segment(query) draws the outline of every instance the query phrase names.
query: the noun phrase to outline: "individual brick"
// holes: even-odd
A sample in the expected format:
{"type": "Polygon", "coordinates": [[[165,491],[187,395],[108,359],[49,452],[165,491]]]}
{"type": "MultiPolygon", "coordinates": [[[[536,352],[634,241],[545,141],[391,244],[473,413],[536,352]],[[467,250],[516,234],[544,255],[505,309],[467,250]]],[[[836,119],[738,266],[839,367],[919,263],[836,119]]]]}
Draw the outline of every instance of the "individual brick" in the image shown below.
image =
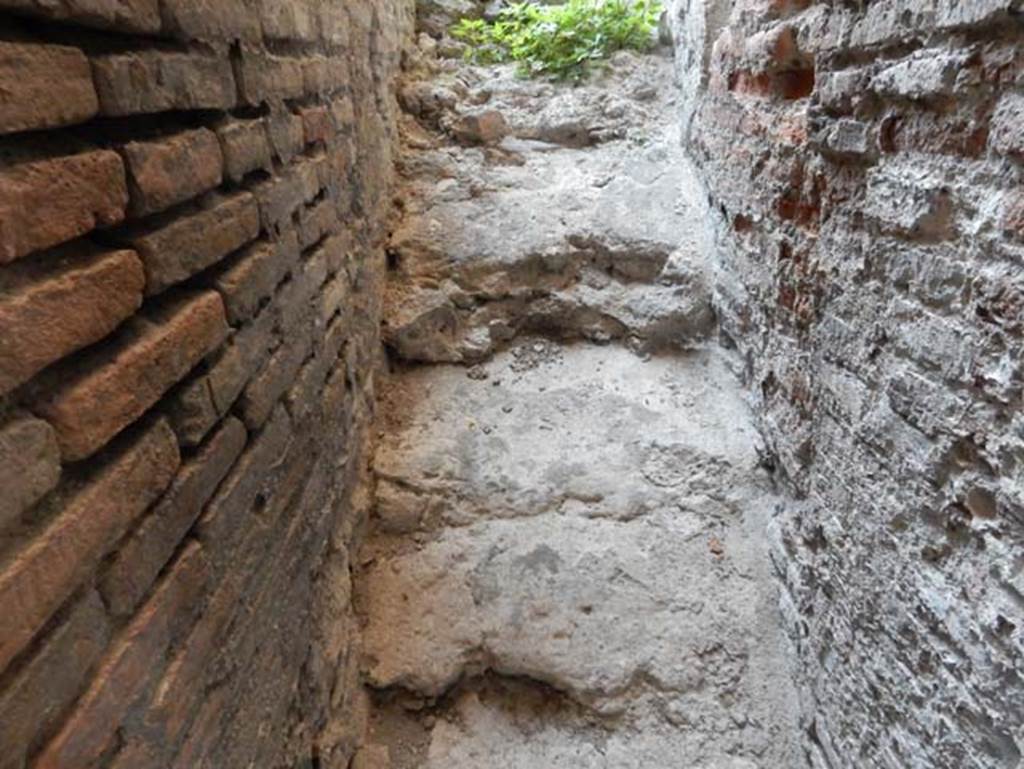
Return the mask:
{"type": "Polygon", "coordinates": [[[1001,98],[993,115],[990,130],[990,146],[1001,154],[1015,156],[1019,159],[1024,159],[1024,95],[1016,93],[1007,93],[1001,98]]]}
{"type": "Polygon", "coordinates": [[[0,9],[16,11],[58,21],[74,23],[99,28],[131,33],[154,33],[160,30],[161,23],[158,0],[81,0],[61,0],[57,2],[41,2],[37,0],[0,0],[0,9]]]}
{"type": "Polygon", "coordinates": [[[229,322],[236,325],[252,317],[262,301],[273,294],[276,288],[299,262],[299,243],[294,230],[288,230],[275,241],[262,241],[252,245],[239,254],[213,282],[223,296],[229,322]]]}
{"type": "Polygon", "coordinates": [[[304,94],[310,95],[323,95],[332,91],[344,83],[343,79],[335,75],[332,71],[332,62],[322,55],[312,55],[302,59],[301,63],[304,94]]]}
{"type": "Polygon", "coordinates": [[[38,260],[34,259],[12,265],[0,273],[0,328],[5,329],[0,339],[0,395],[26,381],[43,368],[71,353],[105,337],[140,307],[145,280],[142,265],[136,254],[130,250],[82,252],[65,249],[38,260]]]}
{"type": "Polygon", "coordinates": [[[169,559],[245,446],[247,435],[242,423],[229,416],[215,434],[202,446],[197,454],[184,463],[164,496],[133,533],[119,548],[100,582],[100,590],[109,609],[115,615],[127,615],[131,613],[169,559]]]}
{"type": "Polygon", "coordinates": [[[264,0],[261,4],[261,13],[263,33],[265,38],[273,40],[293,40],[307,42],[315,41],[318,36],[318,21],[311,5],[307,0],[264,0]]]}
{"type": "Polygon", "coordinates": [[[25,765],[26,753],[40,734],[49,732],[66,709],[76,698],[87,682],[87,674],[104,650],[110,638],[110,628],[103,604],[96,592],[90,589],[72,608],[67,617],[46,639],[42,646],[0,694],[0,742],[5,748],[0,757],[0,769],[22,769],[25,765]]]}
{"type": "Polygon", "coordinates": [[[120,636],[104,660],[92,683],[58,733],[41,752],[34,765],[35,769],[58,769],[95,766],[111,745],[122,722],[151,683],[160,676],[163,667],[160,663],[172,642],[190,626],[209,578],[209,569],[205,555],[199,543],[190,542],[161,581],[154,594],[120,636]]]}
{"type": "Polygon", "coordinates": [[[298,225],[300,247],[306,249],[319,241],[326,235],[332,234],[338,230],[340,222],[335,202],[328,198],[324,198],[312,206],[301,210],[298,225]]]}
{"type": "Polygon", "coordinates": [[[101,55],[92,59],[94,80],[99,99],[101,113],[106,116],[120,116],[176,110],[207,109],[228,109],[236,105],[236,92],[230,60],[226,57],[207,54],[147,50],[129,53],[101,55]]]}
{"type": "Polygon", "coordinates": [[[124,233],[121,237],[139,253],[145,269],[147,282],[146,295],[159,293],[203,270],[255,238],[260,230],[259,211],[255,199],[246,191],[229,196],[217,197],[197,213],[141,226],[124,233]]]}
{"type": "Polygon", "coordinates": [[[837,120],[829,126],[825,139],[825,146],[828,150],[836,155],[844,157],[858,157],[866,155],[871,150],[871,134],[869,125],[859,121],[845,118],[837,120]]]}
{"type": "Polygon", "coordinates": [[[343,7],[328,3],[320,3],[319,8],[321,39],[330,46],[347,48],[350,42],[348,18],[343,7]]]}
{"type": "Polygon", "coordinates": [[[1005,21],[1013,24],[1012,14],[1020,8],[1019,0],[972,0],[968,3],[961,0],[936,0],[935,23],[940,29],[1005,21]]]}
{"type": "Polygon", "coordinates": [[[72,47],[0,41],[0,94],[4,94],[0,106],[0,134],[69,125],[88,120],[98,112],[98,103],[88,60],[80,50],[72,47]]]}
{"type": "Polygon", "coordinates": [[[279,110],[272,110],[267,122],[268,133],[274,153],[284,162],[288,163],[297,155],[302,152],[304,145],[304,127],[300,117],[290,112],[279,110]]]}
{"type": "Polygon", "coordinates": [[[915,100],[923,100],[952,95],[957,75],[966,62],[967,56],[962,53],[951,53],[941,50],[919,52],[913,58],[895,63],[878,72],[870,81],[870,89],[879,95],[915,100]]]}
{"type": "Polygon", "coordinates": [[[17,414],[0,426],[0,488],[3,492],[0,496],[0,533],[18,520],[19,516],[55,487],[60,477],[60,456],[55,433],[50,425],[27,414],[17,414]]]}
{"type": "Polygon", "coordinates": [[[236,41],[258,42],[261,37],[260,20],[247,2],[241,0],[162,0],[161,5],[164,23],[163,32],[183,40],[218,41],[236,41]]]}
{"type": "Polygon", "coordinates": [[[359,748],[353,757],[352,762],[352,769],[380,769],[391,765],[391,758],[390,751],[387,745],[379,744],[368,744],[359,748]]]}
{"type": "Polygon", "coordinates": [[[314,298],[327,276],[327,264],[326,253],[321,249],[317,249],[305,262],[301,271],[293,275],[291,280],[285,283],[280,289],[275,304],[279,314],[279,327],[284,339],[294,342],[310,335],[311,324],[315,322],[315,305],[314,298]]]}
{"type": "Polygon", "coordinates": [[[340,311],[348,304],[351,293],[351,283],[346,273],[342,272],[332,278],[326,285],[320,297],[320,320],[325,325],[340,311]]]}
{"type": "Polygon", "coordinates": [[[353,102],[350,96],[346,95],[333,98],[330,102],[330,108],[337,130],[346,132],[351,130],[355,123],[355,114],[353,102]]]}
{"type": "Polygon", "coordinates": [[[302,62],[297,59],[270,54],[254,49],[243,47],[238,64],[238,85],[240,97],[245,104],[257,106],[267,101],[302,97],[304,93],[304,84],[302,62]]]}
{"type": "Polygon", "coordinates": [[[878,223],[881,229],[887,232],[931,239],[945,239],[952,235],[952,201],[950,192],[939,179],[931,177],[927,170],[916,167],[907,161],[874,168],[868,174],[864,212],[878,223]]]}
{"type": "Polygon", "coordinates": [[[302,182],[293,166],[280,175],[256,184],[252,190],[258,202],[261,227],[264,232],[273,232],[275,228],[289,221],[293,213],[303,200],[302,182]]]}
{"type": "Polygon", "coordinates": [[[98,150],[60,157],[39,159],[20,159],[11,164],[0,165],[0,264],[6,263],[30,253],[60,244],[91,231],[97,227],[115,224],[123,220],[128,197],[123,166],[120,158],[114,151],[98,150]]]}
{"type": "Polygon", "coordinates": [[[312,158],[305,158],[292,166],[289,171],[299,182],[302,202],[312,202],[322,190],[321,171],[328,161],[325,155],[312,158]]]}
{"type": "Polygon", "coordinates": [[[335,129],[333,118],[327,108],[323,106],[317,106],[301,109],[299,114],[303,123],[304,135],[304,140],[307,145],[319,143],[326,144],[334,137],[335,129]]]}
{"type": "Polygon", "coordinates": [[[1024,242],[1024,192],[1018,192],[1014,195],[1009,196],[1003,217],[1003,226],[1006,233],[1018,241],[1024,242]]]}
{"type": "Polygon", "coordinates": [[[261,118],[252,120],[233,120],[218,127],[217,132],[223,154],[225,174],[234,181],[240,181],[249,173],[256,170],[269,171],[272,167],[272,154],[265,124],[261,118]]]}
{"type": "Polygon", "coordinates": [[[204,374],[196,377],[179,388],[170,396],[167,411],[174,430],[182,444],[189,447],[198,445],[221,417],[214,405],[208,377],[204,374]]]}
{"type": "Polygon", "coordinates": [[[4,670],[58,608],[91,572],[132,523],[163,491],[170,482],[179,464],[178,445],[167,421],[160,419],[127,439],[88,483],[70,497],[57,517],[23,550],[17,553],[0,576],[0,616],[4,616],[4,632],[0,637],[0,670],[4,670]]]}
{"type": "Polygon", "coordinates": [[[89,456],[144,413],[172,386],[179,381],[205,356],[221,344],[228,331],[222,301],[215,291],[188,293],[132,320],[109,345],[91,352],[64,369],[54,372],[54,382],[34,401],[33,410],[55,427],[64,460],[76,461],[89,456]]]}
{"type": "Polygon", "coordinates": [[[129,210],[133,215],[142,216],[162,211],[178,203],[188,200],[220,185],[222,178],[223,160],[219,141],[213,131],[203,128],[152,141],[127,143],[122,149],[127,171],[131,204],[129,210]]]}

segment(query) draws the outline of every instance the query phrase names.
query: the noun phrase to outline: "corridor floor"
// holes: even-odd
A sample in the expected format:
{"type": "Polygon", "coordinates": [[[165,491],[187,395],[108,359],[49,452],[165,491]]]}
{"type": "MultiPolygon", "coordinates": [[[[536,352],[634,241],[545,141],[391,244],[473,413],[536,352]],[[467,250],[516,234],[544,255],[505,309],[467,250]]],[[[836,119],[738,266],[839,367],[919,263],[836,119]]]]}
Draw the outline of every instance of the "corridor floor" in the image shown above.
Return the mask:
{"type": "Polygon", "coordinates": [[[796,709],[765,533],[777,499],[758,452],[758,439],[728,352],[715,339],[700,196],[676,137],[670,58],[619,56],[608,74],[582,87],[523,83],[505,69],[443,65],[405,93],[404,216],[392,239],[392,269],[386,316],[393,367],[379,400],[380,437],[374,463],[376,500],[372,531],[360,557],[356,604],[363,623],[363,676],[373,701],[367,762],[398,769],[744,769],[801,767],[796,709]],[[499,136],[480,135],[479,127],[494,123],[499,136]]]}

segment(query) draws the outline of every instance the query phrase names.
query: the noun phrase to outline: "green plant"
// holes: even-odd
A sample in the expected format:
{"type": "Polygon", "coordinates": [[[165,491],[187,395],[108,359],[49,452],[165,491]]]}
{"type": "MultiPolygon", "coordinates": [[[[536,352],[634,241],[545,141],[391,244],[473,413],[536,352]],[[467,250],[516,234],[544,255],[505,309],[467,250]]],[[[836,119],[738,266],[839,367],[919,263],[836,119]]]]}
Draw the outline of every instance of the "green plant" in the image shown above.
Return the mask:
{"type": "Polygon", "coordinates": [[[465,59],[481,64],[513,61],[519,63],[519,73],[525,76],[549,76],[556,79],[580,79],[585,76],[594,62],[606,58],[616,51],[626,49],[645,51],[652,46],[661,6],[659,0],[568,0],[562,5],[541,6],[521,1],[503,9],[494,23],[479,19],[463,19],[452,27],[452,36],[466,44],[465,59]]]}

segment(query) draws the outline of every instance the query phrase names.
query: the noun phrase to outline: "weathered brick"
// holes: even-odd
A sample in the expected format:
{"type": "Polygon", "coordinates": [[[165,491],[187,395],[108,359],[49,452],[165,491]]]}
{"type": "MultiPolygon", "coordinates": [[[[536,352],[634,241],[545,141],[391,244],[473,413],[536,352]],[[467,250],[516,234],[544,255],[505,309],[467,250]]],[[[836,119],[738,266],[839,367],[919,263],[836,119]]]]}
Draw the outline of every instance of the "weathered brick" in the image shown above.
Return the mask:
{"type": "Polygon", "coordinates": [[[55,433],[52,427],[45,422],[22,413],[0,424],[0,488],[3,492],[0,496],[0,533],[17,521],[20,515],[55,487],[60,477],[60,456],[55,433]]]}
{"type": "Polygon", "coordinates": [[[185,383],[168,396],[167,412],[174,430],[182,444],[189,447],[198,445],[219,419],[220,415],[213,402],[208,375],[202,374],[185,383]]]}
{"type": "Polygon", "coordinates": [[[249,429],[259,429],[270,416],[277,402],[293,382],[298,371],[310,352],[312,345],[308,332],[295,338],[290,338],[273,354],[268,362],[247,385],[239,402],[241,415],[249,429]]]}
{"type": "Polygon", "coordinates": [[[152,295],[188,278],[215,263],[255,238],[260,233],[259,210],[253,196],[247,192],[240,192],[226,197],[217,197],[208,203],[197,213],[181,216],[166,222],[162,220],[132,229],[119,236],[139,253],[144,265],[147,280],[146,293],[152,295]]]}
{"type": "Polygon", "coordinates": [[[218,688],[204,699],[196,715],[191,729],[178,754],[174,759],[170,769],[194,769],[202,764],[207,754],[223,733],[222,722],[224,713],[229,707],[229,692],[224,688],[218,688]]]}
{"type": "Polygon", "coordinates": [[[223,153],[225,172],[228,177],[234,181],[240,181],[249,173],[256,170],[269,171],[272,167],[272,154],[265,123],[261,118],[252,120],[234,120],[218,127],[217,131],[223,153]]]}
{"type": "Polygon", "coordinates": [[[263,34],[267,39],[294,40],[309,42],[316,40],[318,31],[317,18],[310,3],[305,0],[263,0],[261,7],[263,34]]]}
{"type": "Polygon", "coordinates": [[[344,8],[331,4],[321,3],[319,7],[321,38],[327,45],[345,48],[350,44],[349,25],[344,8]]]}
{"type": "Polygon", "coordinates": [[[1024,159],[1024,95],[1013,93],[1008,93],[1001,98],[992,119],[990,134],[990,146],[1001,154],[1016,156],[1020,159],[1024,159]]]}
{"type": "Polygon", "coordinates": [[[161,663],[169,645],[189,627],[210,575],[204,552],[198,543],[192,542],[187,545],[158,586],[154,594],[117,640],[100,667],[93,682],[59,732],[47,745],[35,762],[36,769],[58,769],[95,766],[111,745],[121,723],[151,682],[158,678],[163,667],[161,663]]]}
{"type": "Polygon", "coordinates": [[[142,216],[161,211],[216,187],[221,184],[223,162],[220,145],[215,134],[207,129],[197,129],[154,141],[127,143],[122,150],[126,164],[131,202],[130,211],[133,215],[142,216]]]}
{"type": "Polygon", "coordinates": [[[301,209],[298,226],[300,247],[304,249],[308,248],[321,240],[324,236],[335,233],[339,228],[340,223],[335,202],[328,198],[324,198],[312,206],[301,209]]]}
{"type": "Polygon", "coordinates": [[[0,338],[0,394],[13,389],[53,362],[104,337],[141,306],[144,281],[142,265],[135,253],[127,250],[99,252],[65,250],[13,265],[0,273],[0,326],[5,332],[0,338]]]}
{"type": "Polygon", "coordinates": [[[822,105],[831,110],[846,112],[853,110],[865,96],[869,79],[869,71],[864,67],[834,72],[825,72],[816,80],[815,96],[822,105]]]}
{"type": "Polygon", "coordinates": [[[293,168],[289,168],[283,174],[262,182],[251,189],[258,202],[261,225],[264,232],[271,232],[280,225],[290,220],[293,213],[303,200],[301,182],[293,168]]]}
{"type": "Polygon", "coordinates": [[[391,766],[391,758],[390,751],[387,745],[379,744],[370,744],[360,747],[353,757],[352,762],[352,769],[386,769],[391,766]]]}
{"type": "Polygon", "coordinates": [[[228,41],[241,40],[249,42],[259,41],[261,37],[260,23],[250,4],[241,0],[167,0],[162,0],[161,5],[163,13],[163,32],[184,40],[217,41],[228,41]]]}
{"type": "Polygon", "coordinates": [[[300,186],[302,202],[311,202],[316,198],[322,189],[321,176],[321,169],[327,161],[326,157],[322,155],[314,158],[307,158],[295,163],[290,170],[298,181],[300,186]]]}
{"type": "Polygon", "coordinates": [[[115,152],[100,150],[61,157],[42,159],[28,159],[0,165],[0,265],[30,253],[57,245],[91,231],[96,227],[115,224],[123,220],[128,197],[124,171],[120,157],[115,152]]]}
{"type": "Polygon", "coordinates": [[[246,325],[235,334],[228,345],[210,362],[208,380],[214,405],[219,414],[224,414],[231,408],[247,383],[267,360],[270,354],[278,345],[279,340],[276,332],[277,312],[268,306],[252,322],[246,325]]]}
{"type": "Polygon", "coordinates": [[[302,109],[299,114],[303,123],[304,133],[304,140],[307,145],[318,143],[325,144],[333,138],[335,130],[333,118],[327,108],[323,106],[317,106],[302,109]]]}
{"type": "Polygon", "coordinates": [[[1003,226],[1005,232],[1018,241],[1024,242],[1024,193],[1019,192],[1008,197],[1003,218],[1003,226]]]}
{"type": "Polygon", "coordinates": [[[153,582],[158,573],[164,566],[244,447],[247,436],[242,423],[230,416],[199,450],[197,454],[184,463],[165,495],[118,550],[100,582],[100,589],[110,611],[117,615],[130,614],[153,582]]]}
{"type": "Polygon", "coordinates": [[[916,100],[921,100],[952,95],[957,74],[962,69],[967,57],[960,53],[951,53],[940,50],[931,50],[917,53],[911,58],[886,67],[871,79],[870,86],[874,92],[885,96],[916,100]]]}
{"type": "Polygon", "coordinates": [[[71,47],[8,42],[0,41],[0,120],[0,134],[68,125],[88,120],[98,112],[98,103],[88,60],[79,49],[71,47]]]}
{"type": "Polygon", "coordinates": [[[872,169],[868,175],[865,213],[877,221],[884,231],[930,238],[946,238],[950,236],[952,225],[952,204],[950,191],[925,168],[913,165],[910,160],[872,169]]]}
{"type": "Polygon", "coordinates": [[[166,765],[166,755],[168,747],[162,744],[136,739],[124,743],[110,762],[106,765],[107,769],[164,769],[166,765]]]}
{"type": "Polygon", "coordinates": [[[286,404],[295,424],[302,424],[314,414],[319,403],[319,395],[331,370],[337,363],[338,356],[350,332],[349,324],[344,317],[336,317],[325,333],[322,343],[315,348],[314,354],[300,369],[287,393],[286,404]]]}
{"type": "Polygon", "coordinates": [[[159,420],[125,440],[90,482],[70,497],[57,517],[23,550],[19,551],[0,576],[0,616],[4,617],[4,632],[0,637],[0,670],[4,669],[26,645],[56,610],[93,570],[107,552],[120,538],[130,525],[169,484],[179,464],[177,441],[165,420],[159,420]]]}
{"type": "Polygon", "coordinates": [[[67,460],[80,460],[90,455],[139,417],[203,358],[223,341],[228,331],[222,301],[215,291],[189,293],[132,320],[110,345],[95,351],[56,373],[51,388],[41,393],[34,403],[34,411],[55,426],[63,457],[67,460]]]}
{"type": "Polygon", "coordinates": [[[325,286],[320,298],[320,321],[326,327],[329,321],[337,314],[345,310],[352,292],[351,283],[346,273],[342,272],[331,279],[325,286]]]}
{"type": "Polygon", "coordinates": [[[273,494],[278,473],[292,439],[291,424],[285,409],[279,406],[264,428],[250,444],[205,510],[198,523],[198,534],[218,570],[226,564],[238,541],[236,534],[246,528],[245,519],[262,507],[273,494]]]}
{"type": "Polygon", "coordinates": [[[262,301],[273,294],[276,288],[299,262],[299,244],[294,230],[287,230],[274,241],[262,241],[251,246],[236,257],[215,281],[215,286],[223,295],[229,321],[235,325],[251,318],[262,301]]]}
{"type": "Polygon", "coordinates": [[[267,122],[268,133],[274,153],[286,164],[302,151],[304,143],[304,128],[301,118],[289,112],[273,108],[267,122]]]}
{"type": "Polygon", "coordinates": [[[304,85],[302,63],[297,59],[270,54],[254,49],[243,47],[238,67],[239,91],[241,99],[245,104],[256,106],[268,100],[299,98],[304,95],[304,85]]]}
{"type": "Polygon", "coordinates": [[[158,0],[81,0],[61,0],[57,2],[41,2],[37,0],[0,0],[0,9],[16,11],[58,21],[75,23],[98,28],[134,33],[155,33],[160,29],[161,23],[158,0]]]}
{"type": "Polygon", "coordinates": [[[284,339],[297,343],[302,343],[303,338],[308,338],[316,320],[316,308],[314,297],[327,276],[327,263],[325,251],[318,249],[303,263],[301,271],[297,271],[281,288],[275,303],[279,313],[279,326],[284,339]]]}
{"type": "Polygon", "coordinates": [[[1019,0],[971,0],[967,3],[962,0],[936,0],[936,25],[940,28],[946,28],[1006,21],[1005,22],[1013,24],[1012,14],[1015,10],[1019,12],[1020,6],[1019,0]]]}
{"type": "Polygon", "coordinates": [[[108,116],[119,116],[175,110],[206,109],[228,109],[235,106],[236,94],[231,64],[228,58],[211,54],[184,53],[150,50],[130,53],[101,55],[92,60],[94,80],[99,99],[101,114],[108,116]]]}
{"type": "Polygon", "coordinates": [[[838,156],[859,157],[868,153],[871,148],[871,130],[868,124],[850,119],[841,119],[832,124],[825,137],[825,147],[831,152],[838,156]]]}
{"type": "Polygon", "coordinates": [[[351,130],[355,123],[355,115],[353,102],[350,96],[346,95],[344,96],[336,97],[330,101],[330,108],[335,125],[338,131],[346,132],[351,130]]]}
{"type": "Polygon", "coordinates": [[[51,731],[65,710],[76,698],[87,682],[87,674],[104,650],[110,638],[110,626],[101,600],[94,590],[89,590],[70,610],[67,617],[46,639],[41,647],[0,694],[0,742],[5,748],[0,755],[0,769],[22,769],[25,765],[26,752],[32,748],[39,737],[51,731]]]}

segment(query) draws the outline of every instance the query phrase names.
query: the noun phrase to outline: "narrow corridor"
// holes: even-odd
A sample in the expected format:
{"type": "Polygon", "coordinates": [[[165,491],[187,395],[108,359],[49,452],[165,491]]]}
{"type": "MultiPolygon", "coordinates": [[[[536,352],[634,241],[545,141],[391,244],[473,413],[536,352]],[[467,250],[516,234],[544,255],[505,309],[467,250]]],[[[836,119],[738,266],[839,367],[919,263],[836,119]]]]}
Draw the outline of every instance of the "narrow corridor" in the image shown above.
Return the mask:
{"type": "Polygon", "coordinates": [[[405,136],[403,218],[393,235],[384,332],[392,352],[392,372],[379,397],[373,530],[361,556],[355,605],[363,620],[363,672],[375,705],[366,755],[400,769],[665,768],[745,769],[800,766],[796,707],[767,552],[766,527],[777,500],[759,457],[757,435],[725,351],[714,338],[698,187],[679,146],[669,57],[618,55],[607,75],[580,87],[518,81],[504,68],[448,67],[433,79],[405,84],[405,136]]]}

